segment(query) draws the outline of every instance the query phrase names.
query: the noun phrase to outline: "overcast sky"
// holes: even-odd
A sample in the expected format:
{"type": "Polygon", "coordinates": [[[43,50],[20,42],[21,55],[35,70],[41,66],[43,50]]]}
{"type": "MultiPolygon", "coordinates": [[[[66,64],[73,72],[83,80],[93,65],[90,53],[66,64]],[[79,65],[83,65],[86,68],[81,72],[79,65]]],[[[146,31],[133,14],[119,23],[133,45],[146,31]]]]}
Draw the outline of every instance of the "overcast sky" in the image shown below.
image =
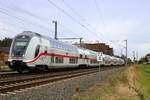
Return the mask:
{"type": "Polygon", "coordinates": [[[0,39],[3,39],[5,37],[13,37],[17,34],[27,30],[39,33],[54,38],[54,24],[52,23],[53,19],[58,21],[58,38],[67,37],[83,37],[85,42],[97,42],[95,41],[104,42],[111,45],[114,49],[115,54],[120,55],[121,53],[125,53],[125,42],[122,40],[128,39],[128,48],[129,52],[128,54],[131,58],[133,55],[133,51],[138,51],[139,57],[143,56],[148,53],[150,53],[150,5],[150,0],[48,0],[0,0],[0,39]]]}

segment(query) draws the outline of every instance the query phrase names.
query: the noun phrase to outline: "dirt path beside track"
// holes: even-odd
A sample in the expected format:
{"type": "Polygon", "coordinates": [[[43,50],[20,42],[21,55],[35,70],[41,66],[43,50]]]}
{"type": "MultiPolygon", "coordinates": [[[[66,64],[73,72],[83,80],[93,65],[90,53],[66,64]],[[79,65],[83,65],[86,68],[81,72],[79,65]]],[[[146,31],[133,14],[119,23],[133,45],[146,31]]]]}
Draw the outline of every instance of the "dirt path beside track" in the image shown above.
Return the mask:
{"type": "MultiPolygon", "coordinates": [[[[77,94],[75,94],[74,98],[73,96],[73,100],[150,100],[148,96],[148,93],[150,96],[150,92],[144,89],[144,83],[146,82],[141,76],[145,73],[142,73],[144,67],[142,66],[144,65],[134,65],[122,71],[116,73],[109,77],[101,83],[96,85],[92,87],[87,91],[83,93],[77,94]],[[144,82],[143,83],[143,84],[140,83],[144,82]]],[[[148,69],[150,72],[150,66],[146,66],[146,68],[149,67],[149,69],[148,69]]],[[[150,77],[150,76],[144,76],[145,78],[150,77]]],[[[150,75],[150,73],[148,74],[150,75]]]]}

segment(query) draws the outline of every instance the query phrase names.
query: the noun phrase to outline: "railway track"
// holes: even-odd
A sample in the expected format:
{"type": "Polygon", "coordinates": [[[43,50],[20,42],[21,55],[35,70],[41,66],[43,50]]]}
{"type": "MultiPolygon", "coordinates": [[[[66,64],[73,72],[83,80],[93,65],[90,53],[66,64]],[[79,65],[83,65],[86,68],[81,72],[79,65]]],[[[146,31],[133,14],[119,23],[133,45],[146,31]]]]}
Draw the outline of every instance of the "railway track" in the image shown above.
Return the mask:
{"type": "Polygon", "coordinates": [[[7,77],[8,76],[12,76],[20,73],[16,72],[12,72],[14,71],[10,72],[0,72],[0,78],[7,77]]]}
{"type": "MultiPolygon", "coordinates": [[[[13,77],[1,78],[0,79],[0,93],[4,93],[11,92],[16,90],[23,89],[36,86],[49,83],[52,82],[53,82],[57,81],[71,78],[84,75],[94,73],[99,71],[99,69],[97,68],[92,68],[90,69],[83,69],[70,71],[50,73],[39,74],[23,75],[20,76],[17,74],[16,78],[15,75],[13,77]]],[[[111,67],[109,68],[104,68],[100,69],[103,71],[105,70],[109,70],[115,67],[111,67]]]]}
{"type": "MultiPolygon", "coordinates": [[[[24,76],[38,75],[42,73],[42,74],[47,74],[47,73],[56,73],[56,72],[62,72],[62,71],[71,71],[72,69],[69,70],[55,70],[50,72],[49,70],[48,72],[31,72],[31,73],[22,73],[21,75],[20,73],[17,72],[2,72],[2,73],[0,73],[0,81],[6,79],[6,80],[12,79],[12,78],[16,78],[17,77],[17,78],[24,77],[24,76]]],[[[110,69],[111,67],[102,67],[102,70],[104,70],[105,69],[106,70],[106,69],[110,69]]],[[[78,70],[78,69],[73,69],[73,70],[78,70]]],[[[119,66],[120,67],[120,66],[119,66]]],[[[113,67],[112,67],[113,68],[113,67]]]]}

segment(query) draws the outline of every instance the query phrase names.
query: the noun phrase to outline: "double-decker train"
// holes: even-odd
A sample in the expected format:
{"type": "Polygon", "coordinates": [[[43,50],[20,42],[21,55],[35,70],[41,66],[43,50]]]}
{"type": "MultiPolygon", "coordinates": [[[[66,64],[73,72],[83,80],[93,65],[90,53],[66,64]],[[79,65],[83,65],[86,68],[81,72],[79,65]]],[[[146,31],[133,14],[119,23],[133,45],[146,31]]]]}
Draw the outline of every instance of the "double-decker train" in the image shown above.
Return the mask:
{"type": "Polygon", "coordinates": [[[60,41],[45,37],[37,33],[36,33],[29,31],[25,31],[14,37],[14,38],[11,45],[8,62],[9,62],[9,66],[10,68],[19,72],[22,73],[22,72],[30,70],[35,69],[45,70],[53,68],[61,68],[88,67],[92,67],[101,65],[105,66],[114,65],[122,65],[124,64],[124,60],[123,59],[112,56],[106,55],[101,53],[99,56],[98,55],[98,52],[82,48],[79,48],[73,45],[64,43],[60,41]],[[97,61],[98,56],[102,60],[99,62],[97,61]]]}

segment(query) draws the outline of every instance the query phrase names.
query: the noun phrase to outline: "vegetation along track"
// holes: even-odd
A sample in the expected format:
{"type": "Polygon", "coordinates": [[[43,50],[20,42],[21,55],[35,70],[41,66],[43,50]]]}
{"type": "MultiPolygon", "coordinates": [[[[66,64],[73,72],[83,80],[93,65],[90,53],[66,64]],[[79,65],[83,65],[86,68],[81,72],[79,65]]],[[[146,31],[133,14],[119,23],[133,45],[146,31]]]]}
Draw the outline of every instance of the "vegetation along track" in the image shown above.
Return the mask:
{"type": "MultiPolygon", "coordinates": [[[[84,75],[97,72],[99,71],[98,68],[93,68],[89,69],[85,69],[75,70],[62,72],[52,73],[37,74],[29,75],[25,74],[20,76],[13,77],[2,79],[4,80],[0,79],[0,93],[5,93],[10,92],[16,90],[27,88],[39,85],[45,84],[50,82],[54,82],[60,80],[67,79],[75,77],[84,75]]],[[[102,68],[102,70],[108,70],[113,68],[115,67],[112,67],[108,68],[102,68]]],[[[19,73],[18,75],[20,75],[19,73]]]]}

